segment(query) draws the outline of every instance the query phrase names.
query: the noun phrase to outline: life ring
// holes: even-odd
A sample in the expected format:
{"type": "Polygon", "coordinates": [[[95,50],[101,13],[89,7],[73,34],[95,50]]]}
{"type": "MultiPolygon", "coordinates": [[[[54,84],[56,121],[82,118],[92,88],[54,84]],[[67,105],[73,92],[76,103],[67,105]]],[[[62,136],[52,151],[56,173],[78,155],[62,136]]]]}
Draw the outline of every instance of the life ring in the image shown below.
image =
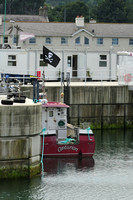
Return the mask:
{"type": "Polygon", "coordinates": [[[126,74],[124,77],[124,81],[126,82],[130,82],[131,80],[131,75],[130,74],[126,74]]]}
{"type": "Polygon", "coordinates": [[[65,122],[62,120],[61,119],[58,123],[58,127],[59,126],[61,127],[65,125],[65,122]]]}

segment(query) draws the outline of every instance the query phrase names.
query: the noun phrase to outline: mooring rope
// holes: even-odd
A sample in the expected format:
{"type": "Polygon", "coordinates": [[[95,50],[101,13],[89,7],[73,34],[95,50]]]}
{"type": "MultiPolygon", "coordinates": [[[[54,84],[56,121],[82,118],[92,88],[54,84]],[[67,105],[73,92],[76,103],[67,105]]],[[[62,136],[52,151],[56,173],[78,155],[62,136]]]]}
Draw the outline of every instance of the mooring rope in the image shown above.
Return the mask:
{"type": "Polygon", "coordinates": [[[89,131],[91,130],[89,126],[87,129],[88,135],[88,139],[91,140],[90,138],[89,131]]]}
{"type": "Polygon", "coordinates": [[[42,151],[41,161],[42,167],[42,174],[44,174],[44,166],[43,161],[44,161],[43,157],[44,151],[44,143],[45,133],[46,129],[44,127],[42,130],[43,134],[43,138],[42,151]]]}

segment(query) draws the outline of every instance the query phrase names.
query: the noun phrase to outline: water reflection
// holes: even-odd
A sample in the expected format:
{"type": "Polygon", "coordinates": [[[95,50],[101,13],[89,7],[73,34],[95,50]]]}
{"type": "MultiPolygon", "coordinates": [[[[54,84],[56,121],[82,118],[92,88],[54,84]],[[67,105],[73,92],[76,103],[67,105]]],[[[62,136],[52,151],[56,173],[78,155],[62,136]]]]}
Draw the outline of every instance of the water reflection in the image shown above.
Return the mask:
{"type": "Polygon", "coordinates": [[[69,169],[67,168],[72,168],[72,167],[76,169],[74,170],[88,170],[93,169],[94,165],[94,159],[92,158],[84,158],[80,160],[81,159],[75,158],[46,158],[48,159],[44,159],[44,173],[48,175],[52,174],[63,173],[69,169]]]}
{"type": "Polygon", "coordinates": [[[133,130],[130,129],[125,132],[122,130],[113,130],[95,131],[96,148],[95,153],[93,158],[84,158],[80,160],[74,158],[44,159],[44,176],[40,175],[31,179],[0,180],[0,200],[19,200],[65,200],[63,199],[70,200],[93,200],[131,200],[133,197],[133,134],[133,130]]]}

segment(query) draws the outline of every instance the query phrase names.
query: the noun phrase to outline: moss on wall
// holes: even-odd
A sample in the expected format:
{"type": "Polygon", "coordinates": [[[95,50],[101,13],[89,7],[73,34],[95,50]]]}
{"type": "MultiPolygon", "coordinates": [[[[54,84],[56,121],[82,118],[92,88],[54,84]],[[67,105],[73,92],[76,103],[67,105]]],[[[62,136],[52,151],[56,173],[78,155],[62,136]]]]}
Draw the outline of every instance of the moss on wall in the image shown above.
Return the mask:
{"type": "Polygon", "coordinates": [[[21,167],[19,166],[15,168],[12,168],[12,165],[10,168],[10,165],[2,168],[0,168],[0,179],[9,179],[13,178],[11,179],[16,178],[30,178],[38,174],[40,174],[41,170],[40,163],[37,164],[33,166],[21,166],[21,167]]]}

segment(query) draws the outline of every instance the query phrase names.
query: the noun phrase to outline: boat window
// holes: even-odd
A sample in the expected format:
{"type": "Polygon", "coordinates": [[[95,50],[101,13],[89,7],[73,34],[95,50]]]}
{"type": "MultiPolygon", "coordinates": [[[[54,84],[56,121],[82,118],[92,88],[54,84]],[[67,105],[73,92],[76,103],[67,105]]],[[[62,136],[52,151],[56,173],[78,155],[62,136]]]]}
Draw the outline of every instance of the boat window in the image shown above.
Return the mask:
{"type": "Polygon", "coordinates": [[[64,112],[62,110],[61,115],[61,117],[64,117],[64,112]]]}
{"type": "Polygon", "coordinates": [[[53,117],[53,111],[51,111],[53,110],[49,111],[49,117],[53,117]]]}

